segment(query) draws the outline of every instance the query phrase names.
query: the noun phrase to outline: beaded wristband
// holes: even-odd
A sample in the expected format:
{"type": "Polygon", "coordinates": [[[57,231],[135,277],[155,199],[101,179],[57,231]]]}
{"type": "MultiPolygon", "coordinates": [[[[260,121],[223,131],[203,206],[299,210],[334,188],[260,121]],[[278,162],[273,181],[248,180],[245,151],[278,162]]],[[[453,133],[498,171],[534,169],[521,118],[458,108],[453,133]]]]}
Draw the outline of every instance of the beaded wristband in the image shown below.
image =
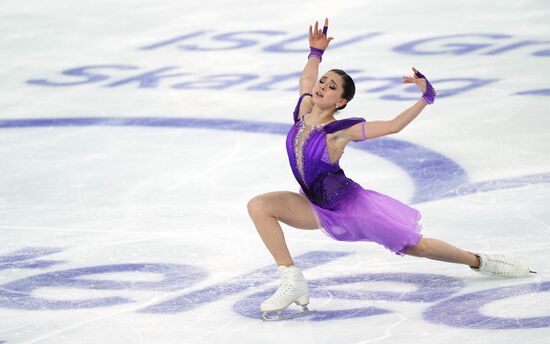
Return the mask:
{"type": "Polygon", "coordinates": [[[431,84],[423,74],[418,71],[416,71],[415,75],[420,78],[421,78],[425,79],[426,83],[426,91],[424,92],[422,96],[426,103],[429,104],[433,104],[434,101],[436,96],[436,92],[432,85],[431,84]]]}

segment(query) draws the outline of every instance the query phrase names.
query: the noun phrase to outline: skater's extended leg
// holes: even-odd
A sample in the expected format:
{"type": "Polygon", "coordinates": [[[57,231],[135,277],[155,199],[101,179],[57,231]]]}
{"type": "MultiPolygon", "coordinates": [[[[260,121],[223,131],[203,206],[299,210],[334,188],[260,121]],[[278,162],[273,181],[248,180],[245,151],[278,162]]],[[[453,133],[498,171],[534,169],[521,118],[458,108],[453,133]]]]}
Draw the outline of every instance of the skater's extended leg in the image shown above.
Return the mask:
{"type": "Polygon", "coordinates": [[[317,229],[318,227],[315,215],[311,206],[305,197],[301,194],[285,191],[280,191],[276,192],[271,192],[254,197],[248,203],[248,212],[255,225],[257,230],[266,246],[279,266],[290,266],[294,264],[286,243],[283,231],[279,223],[281,221],[293,227],[303,229],[317,229]]]}
{"type": "Polygon", "coordinates": [[[479,268],[480,264],[479,258],[474,254],[451,245],[441,240],[429,238],[421,238],[420,242],[415,246],[408,248],[405,252],[406,254],[419,257],[423,257],[436,260],[454,263],[465,264],[475,268],[479,268]]]}
{"type": "Polygon", "coordinates": [[[479,273],[495,277],[525,277],[529,276],[533,273],[527,264],[516,258],[504,255],[492,255],[465,251],[440,240],[428,238],[422,238],[417,245],[406,250],[406,254],[448,262],[463,264],[470,266],[473,270],[479,273]]]}

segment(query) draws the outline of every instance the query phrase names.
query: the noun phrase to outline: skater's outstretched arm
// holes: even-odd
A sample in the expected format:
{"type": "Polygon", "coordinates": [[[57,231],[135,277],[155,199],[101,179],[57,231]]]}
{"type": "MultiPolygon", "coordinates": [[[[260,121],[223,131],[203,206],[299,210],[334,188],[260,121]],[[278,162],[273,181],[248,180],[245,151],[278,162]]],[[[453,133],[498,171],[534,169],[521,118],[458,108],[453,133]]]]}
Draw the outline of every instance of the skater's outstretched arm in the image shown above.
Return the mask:
{"type": "MultiPolygon", "coordinates": [[[[304,93],[311,93],[318,77],[319,64],[320,64],[322,57],[322,52],[327,49],[328,46],[333,37],[327,37],[328,23],[328,18],[325,20],[323,29],[319,29],[317,20],[314,27],[309,26],[309,43],[312,53],[310,54],[299,81],[299,90],[301,96],[304,93]]],[[[300,115],[310,112],[313,105],[311,97],[306,97],[302,102],[299,111],[299,115],[300,115]]]]}
{"type": "MultiPolygon", "coordinates": [[[[417,117],[426,106],[428,101],[433,102],[433,98],[435,98],[435,92],[424,76],[421,74],[413,67],[414,75],[403,77],[403,83],[413,83],[423,92],[423,96],[413,105],[399,114],[393,120],[379,121],[367,121],[364,125],[365,134],[368,139],[394,134],[399,132],[417,117]]],[[[360,123],[349,128],[347,132],[349,140],[354,140],[356,141],[363,140],[363,131],[362,124],[360,123]]]]}

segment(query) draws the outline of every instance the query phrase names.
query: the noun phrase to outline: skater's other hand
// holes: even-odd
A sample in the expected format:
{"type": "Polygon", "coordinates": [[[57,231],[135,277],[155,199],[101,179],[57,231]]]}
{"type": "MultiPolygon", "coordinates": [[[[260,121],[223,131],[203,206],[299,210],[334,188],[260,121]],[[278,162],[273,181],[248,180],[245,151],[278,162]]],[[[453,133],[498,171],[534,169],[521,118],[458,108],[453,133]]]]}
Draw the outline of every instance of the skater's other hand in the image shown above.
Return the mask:
{"type": "Polygon", "coordinates": [[[417,77],[416,74],[417,71],[415,67],[412,67],[413,72],[413,76],[403,76],[403,83],[414,83],[421,91],[423,94],[426,90],[426,79],[417,77]]]}
{"type": "MultiPolygon", "coordinates": [[[[333,37],[328,37],[324,32],[323,34],[323,29],[319,29],[318,23],[316,20],[314,28],[310,25],[309,28],[309,41],[310,47],[312,47],[323,50],[326,50],[331,40],[333,40],[333,37]]],[[[324,24],[324,28],[328,28],[328,18],[326,18],[324,24]]]]}

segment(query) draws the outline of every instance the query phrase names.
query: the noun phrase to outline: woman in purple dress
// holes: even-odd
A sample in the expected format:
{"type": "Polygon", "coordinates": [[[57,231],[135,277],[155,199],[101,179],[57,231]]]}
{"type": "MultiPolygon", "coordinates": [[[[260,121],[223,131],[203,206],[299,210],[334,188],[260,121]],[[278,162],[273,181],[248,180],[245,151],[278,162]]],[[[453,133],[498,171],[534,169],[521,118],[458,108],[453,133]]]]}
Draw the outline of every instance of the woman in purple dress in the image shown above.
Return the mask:
{"type": "Polygon", "coordinates": [[[334,119],[335,112],[344,108],[354,95],[355,87],[352,78],[342,70],[332,69],[317,80],[319,66],[324,52],[333,38],[327,37],[328,19],[326,19],[322,31],[316,22],[314,28],[309,27],[309,42],[311,51],[299,82],[300,96],[293,115],[294,124],[287,135],[286,146],[292,172],[301,187],[299,193],[284,191],[266,193],[255,197],[248,202],[248,210],[258,232],[274,259],[281,275],[281,285],[272,297],[261,303],[262,319],[271,319],[267,312],[280,311],[294,302],[303,306],[306,311],[309,298],[307,283],[300,270],[294,263],[287,247],[279,221],[300,229],[320,229],[333,239],[343,241],[366,241],[377,242],[398,255],[408,255],[467,265],[476,271],[495,276],[529,276],[529,268],[519,260],[510,257],[476,254],[461,249],[439,240],[424,237],[420,234],[421,226],[418,222],[422,216],[418,211],[390,197],[362,187],[347,177],[338,164],[347,144],[352,141],[360,141],[397,133],[415,119],[428,104],[432,104],[437,94],[427,79],[413,67],[414,75],[403,77],[403,83],[414,83],[422,93],[418,101],[391,120],[366,122],[363,118],[334,119]]]}

